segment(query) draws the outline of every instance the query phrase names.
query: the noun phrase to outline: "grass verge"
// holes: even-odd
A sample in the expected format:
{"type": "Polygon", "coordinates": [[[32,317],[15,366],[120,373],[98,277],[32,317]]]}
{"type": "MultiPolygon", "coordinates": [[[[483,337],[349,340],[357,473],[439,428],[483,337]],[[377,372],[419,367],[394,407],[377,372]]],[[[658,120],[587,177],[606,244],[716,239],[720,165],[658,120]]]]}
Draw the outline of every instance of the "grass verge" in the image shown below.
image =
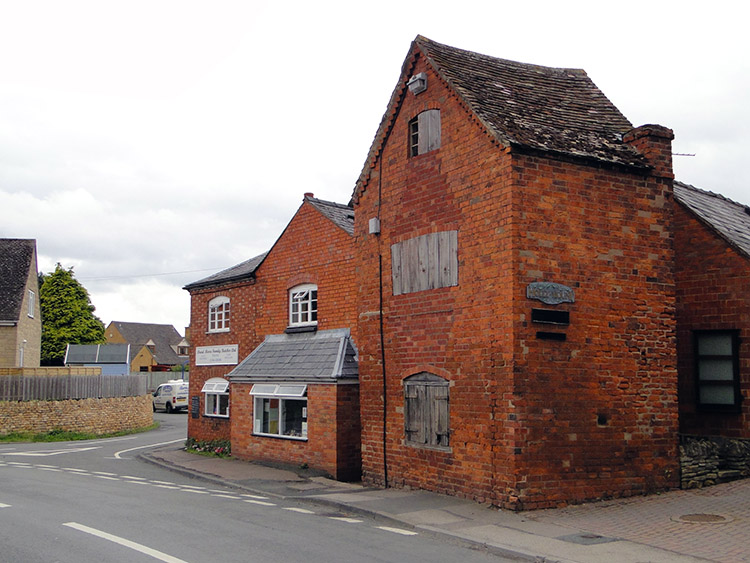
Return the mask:
{"type": "Polygon", "coordinates": [[[41,433],[15,432],[4,435],[0,435],[0,443],[21,442],[51,442],[76,441],[98,439],[123,436],[145,432],[159,428],[159,422],[155,423],[147,427],[121,431],[112,433],[98,434],[71,431],[67,431],[60,429],[55,429],[48,432],[41,433]]]}

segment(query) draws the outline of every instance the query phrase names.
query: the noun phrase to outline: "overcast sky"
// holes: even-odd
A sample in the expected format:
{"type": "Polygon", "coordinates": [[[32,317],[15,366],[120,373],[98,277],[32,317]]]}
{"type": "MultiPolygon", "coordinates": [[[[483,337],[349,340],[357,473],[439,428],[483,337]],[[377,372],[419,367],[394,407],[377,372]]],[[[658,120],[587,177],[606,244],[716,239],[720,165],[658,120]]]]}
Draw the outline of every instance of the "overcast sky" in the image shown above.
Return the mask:
{"type": "Polygon", "coordinates": [[[400,1],[361,2],[301,1],[34,1],[0,2],[0,237],[36,238],[40,271],[51,272],[57,262],[74,269],[105,324],[113,320],[173,324],[181,334],[189,321],[189,295],[182,286],[263,252],[272,245],[309,191],[322,199],[347,203],[411,43],[417,33],[449,45],[508,59],[549,66],[582,68],[635,126],[655,122],[675,130],[674,152],[695,155],[674,157],[676,178],[750,205],[750,179],[746,153],[750,148],[750,40],[738,2],[647,1],[612,2],[400,1]]]}

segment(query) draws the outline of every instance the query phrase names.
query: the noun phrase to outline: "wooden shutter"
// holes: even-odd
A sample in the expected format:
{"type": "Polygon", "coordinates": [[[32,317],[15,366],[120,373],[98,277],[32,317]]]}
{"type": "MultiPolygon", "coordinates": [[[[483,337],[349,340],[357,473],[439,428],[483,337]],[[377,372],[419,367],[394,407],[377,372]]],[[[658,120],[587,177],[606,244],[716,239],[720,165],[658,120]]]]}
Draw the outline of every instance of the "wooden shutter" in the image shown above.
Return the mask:
{"type": "Polygon", "coordinates": [[[446,381],[446,385],[434,386],[429,386],[432,396],[432,400],[430,400],[431,418],[431,428],[434,432],[429,444],[438,446],[449,447],[449,389],[446,381]]]}
{"type": "Polygon", "coordinates": [[[424,387],[420,385],[414,385],[406,384],[405,389],[405,425],[406,441],[419,444],[425,444],[427,439],[425,414],[424,387]]]}
{"type": "Polygon", "coordinates": [[[435,109],[422,112],[418,116],[418,129],[419,133],[418,146],[418,154],[423,154],[441,147],[441,132],[440,111],[435,109]]]}
{"type": "Polygon", "coordinates": [[[458,285],[458,244],[457,231],[444,231],[411,238],[391,246],[393,294],[396,295],[458,285]]]}

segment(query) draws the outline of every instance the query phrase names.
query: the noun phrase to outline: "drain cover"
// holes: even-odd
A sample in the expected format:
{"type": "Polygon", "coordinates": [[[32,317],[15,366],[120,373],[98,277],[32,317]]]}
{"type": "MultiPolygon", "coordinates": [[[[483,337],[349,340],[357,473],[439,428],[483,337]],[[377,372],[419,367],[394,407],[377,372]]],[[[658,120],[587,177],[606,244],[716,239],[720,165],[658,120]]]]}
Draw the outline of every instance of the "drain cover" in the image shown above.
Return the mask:
{"type": "Polygon", "coordinates": [[[677,520],[681,522],[696,523],[705,523],[716,524],[729,522],[731,520],[729,517],[717,514],[699,513],[695,513],[693,514],[688,514],[677,517],[677,520]]]}
{"type": "Polygon", "coordinates": [[[574,534],[558,537],[556,539],[568,542],[584,545],[591,545],[616,541],[617,539],[603,536],[591,533],[577,533],[579,534],[574,534]]]}

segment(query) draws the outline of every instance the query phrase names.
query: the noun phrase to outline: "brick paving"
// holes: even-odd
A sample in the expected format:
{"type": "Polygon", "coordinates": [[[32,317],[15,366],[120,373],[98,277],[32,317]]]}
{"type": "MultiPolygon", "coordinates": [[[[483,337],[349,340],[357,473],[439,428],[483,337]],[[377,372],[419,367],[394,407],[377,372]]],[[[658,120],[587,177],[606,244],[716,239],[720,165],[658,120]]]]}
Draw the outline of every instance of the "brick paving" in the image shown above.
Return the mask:
{"type": "MultiPolygon", "coordinates": [[[[532,520],[575,528],[585,532],[611,537],[615,537],[668,550],[726,563],[750,562],[750,480],[742,480],[697,490],[674,491],[667,494],[616,500],[552,510],[536,511],[525,515],[532,520]],[[695,522],[681,521],[679,517],[691,514],[719,515],[727,519],[721,523],[695,522]]],[[[698,521],[709,519],[697,517],[698,521]]]]}

